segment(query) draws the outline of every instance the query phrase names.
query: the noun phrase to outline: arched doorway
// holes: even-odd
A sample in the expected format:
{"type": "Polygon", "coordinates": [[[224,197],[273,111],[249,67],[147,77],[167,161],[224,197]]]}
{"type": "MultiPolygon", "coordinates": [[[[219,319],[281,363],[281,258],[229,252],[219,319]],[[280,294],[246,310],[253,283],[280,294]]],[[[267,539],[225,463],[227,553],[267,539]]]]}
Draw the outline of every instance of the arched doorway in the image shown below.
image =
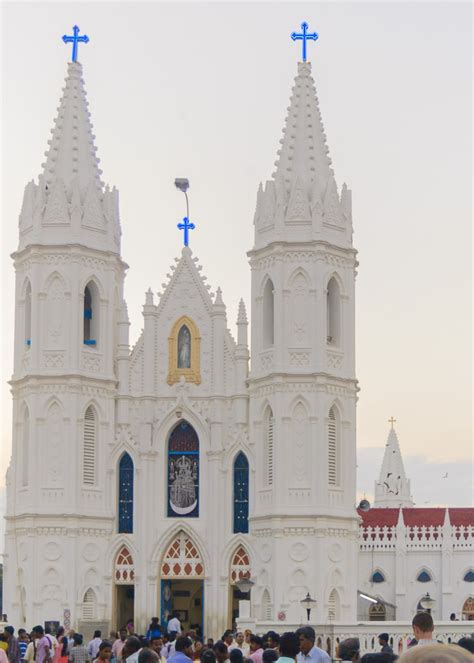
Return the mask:
{"type": "Polygon", "coordinates": [[[134,589],[135,571],[133,558],[127,547],[124,544],[119,551],[116,558],[114,573],[115,601],[115,614],[116,620],[115,627],[119,629],[126,626],[127,623],[134,621],[134,589]]]}
{"type": "Polygon", "coordinates": [[[230,571],[229,575],[230,583],[230,602],[231,622],[232,626],[239,615],[239,600],[250,600],[250,592],[244,593],[239,590],[236,584],[242,578],[250,577],[251,573],[250,559],[248,554],[243,546],[239,546],[231,559],[230,571]]]}
{"type": "Polygon", "coordinates": [[[183,631],[195,628],[199,635],[203,635],[204,613],[204,564],[201,556],[196,546],[191,539],[185,532],[181,531],[176,537],[168,548],[163,558],[160,571],[161,583],[161,620],[166,624],[174,612],[180,620],[183,631]]]}
{"type": "Polygon", "coordinates": [[[462,619],[465,620],[474,621],[474,597],[469,597],[465,602],[462,609],[462,619]]]}

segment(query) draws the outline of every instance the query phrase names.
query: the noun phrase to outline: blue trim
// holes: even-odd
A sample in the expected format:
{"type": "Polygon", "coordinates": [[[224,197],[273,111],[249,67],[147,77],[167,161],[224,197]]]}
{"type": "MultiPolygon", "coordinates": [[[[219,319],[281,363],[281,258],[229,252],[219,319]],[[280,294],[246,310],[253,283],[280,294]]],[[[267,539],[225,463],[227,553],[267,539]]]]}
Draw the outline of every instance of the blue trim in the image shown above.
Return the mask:
{"type": "Polygon", "coordinates": [[[85,308],[84,311],[84,318],[87,319],[92,319],[92,308],[85,308]]]}
{"type": "Polygon", "coordinates": [[[25,345],[31,346],[31,339],[26,339],[25,343],[27,344],[25,345]]]}
{"type": "Polygon", "coordinates": [[[96,344],[96,340],[88,339],[90,340],[84,340],[84,344],[90,346],[95,346],[96,344]]]}
{"type": "Polygon", "coordinates": [[[133,533],[133,518],[134,496],[134,466],[133,461],[128,453],[124,453],[119,463],[118,509],[118,533],[133,533]]]}
{"type": "Polygon", "coordinates": [[[248,521],[249,513],[249,465],[247,457],[243,452],[239,452],[234,461],[233,474],[233,533],[248,533],[249,529],[248,521]]]}

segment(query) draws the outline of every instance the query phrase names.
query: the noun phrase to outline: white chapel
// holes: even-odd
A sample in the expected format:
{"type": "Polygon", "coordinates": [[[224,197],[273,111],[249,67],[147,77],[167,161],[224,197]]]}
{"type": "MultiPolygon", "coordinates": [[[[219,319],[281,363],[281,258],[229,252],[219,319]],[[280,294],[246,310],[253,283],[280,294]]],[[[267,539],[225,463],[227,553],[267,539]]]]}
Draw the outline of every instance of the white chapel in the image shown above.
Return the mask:
{"type": "Polygon", "coordinates": [[[356,402],[354,293],[357,260],[352,241],[351,193],[345,184],[337,189],[309,62],[298,63],[274,174],[257,192],[254,245],[249,251],[252,292],[242,294],[237,321],[228,321],[222,291],[212,292],[191,249],[184,247],[158,297],[148,290],[143,307],[144,328],[134,348],[129,346],[129,321],[123,289],[127,265],[122,258],[118,192],[102,182],[80,63],[69,63],[66,81],[40,177],[27,183],[20,215],[18,247],[13,256],[16,279],[14,370],[11,382],[13,401],[13,454],[8,472],[4,602],[9,621],[19,627],[54,619],[78,629],[93,623],[116,629],[131,620],[142,633],[152,616],[166,617],[178,609],[185,628],[196,627],[216,639],[239,615],[239,600],[250,598],[235,586],[239,578],[252,578],[251,614],[256,623],[300,623],[302,615],[301,599],[309,592],[318,599],[313,615],[315,623],[409,617],[427,588],[438,598],[438,613],[474,611],[472,558],[473,516],[471,509],[414,509],[395,431],[391,428],[373,510],[363,513],[356,510],[356,402]],[[375,597],[378,613],[361,615],[360,591],[375,597]],[[429,555],[419,547],[432,535],[429,555]],[[244,300],[252,307],[250,330],[244,300]]]}

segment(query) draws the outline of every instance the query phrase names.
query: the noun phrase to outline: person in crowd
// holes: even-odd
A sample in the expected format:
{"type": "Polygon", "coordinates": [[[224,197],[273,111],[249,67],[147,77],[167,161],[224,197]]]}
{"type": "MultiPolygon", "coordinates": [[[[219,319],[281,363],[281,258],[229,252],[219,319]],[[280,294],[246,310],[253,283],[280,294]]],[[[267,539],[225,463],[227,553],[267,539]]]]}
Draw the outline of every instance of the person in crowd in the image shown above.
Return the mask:
{"type": "Polygon", "coordinates": [[[174,632],[170,634],[168,634],[168,641],[164,646],[162,651],[162,655],[167,659],[171,657],[175,652],[176,635],[174,632]]]}
{"type": "Polygon", "coordinates": [[[56,651],[58,647],[58,641],[55,635],[54,635],[50,626],[46,626],[44,630],[45,634],[45,635],[49,640],[51,644],[51,648],[53,661],[54,661],[56,651]]]}
{"type": "Polygon", "coordinates": [[[172,635],[176,636],[181,634],[182,630],[180,621],[178,617],[178,613],[175,611],[173,614],[172,618],[168,621],[167,629],[169,634],[172,635]]]}
{"type": "Polygon", "coordinates": [[[148,647],[143,647],[140,651],[138,658],[138,663],[159,663],[159,657],[154,650],[148,647]]]}
{"type": "Polygon", "coordinates": [[[267,648],[273,649],[277,651],[278,653],[280,640],[280,635],[274,631],[268,631],[267,636],[267,648]]]}
{"type": "Polygon", "coordinates": [[[117,631],[113,630],[112,630],[109,632],[109,636],[108,640],[113,646],[113,644],[118,637],[118,635],[117,631]]]}
{"type": "Polygon", "coordinates": [[[93,635],[93,639],[88,643],[87,650],[90,658],[93,662],[96,659],[99,651],[100,644],[102,643],[101,632],[100,630],[95,630],[93,635]]]}
{"type": "Polygon", "coordinates": [[[8,648],[8,644],[7,639],[4,634],[0,633],[0,649],[2,649],[6,654],[6,652],[8,648]]]}
{"type": "Polygon", "coordinates": [[[196,637],[194,641],[193,650],[193,660],[195,663],[200,661],[200,658],[202,653],[204,649],[202,638],[196,635],[196,637]]]}
{"type": "Polygon", "coordinates": [[[250,639],[250,652],[249,657],[253,663],[262,663],[263,649],[263,639],[259,636],[251,634],[250,639]]]}
{"type": "Polygon", "coordinates": [[[7,643],[7,656],[9,663],[20,663],[21,655],[17,637],[13,634],[15,630],[13,626],[6,626],[4,630],[4,635],[6,639],[7,643]]]}
{"type": "Polygon", "coordinates": [[[433,637],[434,626],[433,619],[430,613],[426,612],[419,612],[412,618],[412,626],[415,637],[419,646],[422,645],[424,646],[432,644],[436,644],[436,640],[433,637]]]}
{"type": "Polygon", "coordinates": [[[208,638],[206,642],[206,649],[211,650],[213,649],[215,643],[213,638],[208,638]]]}
{"type": "Polygon", "coordinates": [[[52,663],[52,653],[51,640],[46,635],[42,626],[38,625],[33,628],[33,636],[35,640],[35,645],[36,649],[35,658],[36,663],[52,663]]]}
{"type": "Polygon", "coordinates": [[[230,651],[229,654],[229,659],[230,663],[243,663],[244,659],[242,651],[238,648],[236,647],[230,651]]]}
{"type": "Polygon", "coordinates": [[[471,653],[474,654],[474,638],[472,637],[463,637],[458,641],[457,645],[465,649],[471,653]]]}
{"type": "Polygon", "coordinates": [[[83,635],[79,633],[75,633],[73,637],[73,645],[69,652],[68,659],[69,663],[90,663],[91,660],[86,646],[83,643],[83,635]]]}
{"type": "Polygon", "coordinates": [[[20,660],[24,662],[26,652],[29,642],[29,638],[27,633],[25,629],[21,628],[18,631],[18,645],[20,652],[20,660]]]}
{"type": "Polygon", "coordinates": [[[25,663],[34,663],[36,655],[36,641],[34,637],[33,632],[30,636],[30,641],[27,647],[25,654],[25,663]]]}
{"type": "Polygon", "coordinates": [[[204,650],[201,656],[201,663],[216,663],[216,657],[214,652],[212,648],[209,648],[204,650]]]}
{"type": "Polygon", "coordinates": [[[360,658],[360,643],[359,639],[354,637],[355,638],[348,638],[342,641],[338,644],[336,653],[336,657],[342,661],[350,661],[354,663],[358,662],[360,658]]]}
{"type": "Polygon", "coordinates": [[[215,643],[213,650],[216,657],[217,663],[226,663],[229,661],[229,657],[228,648],[224,641],[220,640],[215,643]]]}
{"type": "Polygon", "coordinates": [[[300,646],[300,652],[297,657],[297,663],[330,663],[330,657],[325,651],[315,645],[316,638],[316,634],[313,628],[308,626],[297,629],[296,634],[298,635],[300,646]]]}
{"type": "Polygon", "coordinates": [[[54,651],[53,659],[53,663],[57,663],[61,657],[63,640],[66,639],[67,641],[67,636],[65,636],[65,630],[63,626],[59,626],[56,635],[56,639],[57,645],[54,651]]]}
{"type": "Polygon", "coordinates": [[[162,655],[163,645],[163,638],[160,634],[160,636],[151,637],[149,645],[152,650],[157,654],[159,663],[166,663],[166,658],[162,655]]]}
{"type": "Polygon", "coordinates": [[[168,658],[168,663],[192,663],[192,641],[189,637],[185,636],[180,636],[176,638],[175,645],[175,653],[168,658]]]}
{"type": "Polygon", "coordinates": [[[295,663],[297,655],[299,652],[299,638],[295,632],[286,632],[280,637],[279,648],[280,654],[279,663],[295,663]]]}
{"type": "Polygon", "coordinates": [[[162,636],[159,620],[157,617],[153,617],[147,630],[146,637],[149,642],[154,638],[162,636]]]}
{"type": "Polygon", "coordinates": [[[374,653],[370,653],[366,654],[360,659],[360,663],[392,663],[397,657],[393,654],[378,652],[374,653]]]}
{"type": "Polygon", "coordinates": [[[458,645],[449,645],[437,643],[432,645],[416,646],[407,651],[398,659],[398,663],[473,663],[473,655],[458,645]]]}
{"type": "Polygon", "coordinates": [[[138,658],[139,652],[141,648],[141,643],[138,637],[134,635],[127,637],[122,652],[122,661],[126,661],[126,663],[138,663],[138,658]]]}
{"type": "Polygon", "coordinates": [[[384,653],[393,654],[393,650],[391,646],[389,644],[389,637],[388,633],[381,633],[378,637],[379,644],[381,645],[381,653],[384,653]]]}
{"type": "Polygon", "coordinates": [[[99,646],[98,653],[94,663],[107,663],[110,661],[112,654],[112,643],[106,640],[102,640],[99,646]]]}
{"type": "Polygon", "coordinates": [[[244,657],[248,657],[250,650],[249,644],[246,643],[244,634],[242,631],[238,631],[235,636],[235,640],[233,644],[229,648],[229,652],[233,651],[233,649],[239,649],[242,653],[244,657]]]}
{"type": "Polygon", "coordinates": [[[133,619],[129,619],[126,624],[126,626],[127,634],[130,636],[135,635],[135,632],[133,619]]]}
{"type": "Polygon", "coordinates": [[[0,663],[8,663],[8,657],[5,650],[6,649],[0,648],[0,663]]]}
{"type": "Polygon", "coordinates": [[[279,658],[279,653],[275,649],[267,648],[263,650],[262,659],[262,663],[275,663],[279,658]]]}
{"type": "Polygon", "coordinates": [[[234,643],[234,636],[232,630],[228,629],[223,633],[222,640],[224,642],[227,647],[229,652],[230,652],[232,647],[234,643]]]}
{"type": "Polygon", "coordinates": [[[114,642],[112,646],[112,656],[116,662],[121,660],[122,652],[127,636],[127,632],[125,628],[121,628],[119,632],[119,636],[114,642]]]}
{"type": "Polygon", "coordinates": [[[69,643],[68,638],[64,632],[64,628],[60,634],[58,630],[59,635],[58,640],[58,645],[55,652],[54,659],[54,663],[68,663],[69,649],[69,643]]]}
{"type": "Polygon", "coordinates": [[[250,654],[250,638],[252,634],[252,632],[249,628],[244,631],[244,635],[245,643],[248,649],[248,653],[247,656],[251,655],[250,654]]]}

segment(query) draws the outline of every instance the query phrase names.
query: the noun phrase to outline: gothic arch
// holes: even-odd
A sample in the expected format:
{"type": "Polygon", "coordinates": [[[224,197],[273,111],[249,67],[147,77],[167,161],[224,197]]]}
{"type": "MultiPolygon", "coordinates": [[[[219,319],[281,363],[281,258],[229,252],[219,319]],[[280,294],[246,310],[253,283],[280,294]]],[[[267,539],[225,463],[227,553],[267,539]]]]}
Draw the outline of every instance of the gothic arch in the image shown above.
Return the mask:
{"type": "Polygon", "coordinates": [[[327,615],[328,620],[340,620],[340,597],[339,593],[337,589],[333,588],[330,592],[328,597],[327,606],[328,610],[327,615]]]}
{"type": "Polygon", "coordinates": [[[86,402],[82,409],[81,414],[81,420],[83,420],[86,412],[89,407],[92,406],[96,412],[98,425],[106,419],[105,413],[102,407],[96,399],[92,398],[86,402]]]}
{"type": "Polygon", "coordinates": [[[155,546],[150,559],[151,563],[158,568],[158,575],[165,555],[169,548],[180,532],[182,532],[192,540],[198,551],[204,564],[204,574],[210,567],[210,559],[204,541],[201,536],[184,521],[180,520],[172,524],[163,534],[155,546]]]}
{"type": "Polygon", "coordinates": [[[203,417],[196,411],[185,404],[177,406],[175,402],[170,408],[168,412],[162,419],[153,433],[152,447],[156,450],[166,453],[169,437],[178,420],[175,412],[179,409],[181,412],[180,420],[185,420],[192,425],[198,435],[200,443],[200,450],[205,452],[209,447],[209,428],[207,423],[203,417]]]}
{"type": "Polygon", "coordinates": [[[221,571],[220,575],[224,577],[228,575],[233,558],[239,548],[243,548],[249,557],[250,564],[250,568],[254,570],[255,558],[253,552],[249,545],[248,537],[241,534],[235,534],[225,547],[221,556],[220,567],[221,571]]]}
{"type": "Polygon", "coordinates": [[[58,396],[54,395],[47,399],[43,405],[42,410],[42,417],[47,417],[47,415],[51,407],[55,404],[57,404],[61,410],[62,411],[64,411],[64,406],[61,400],[58,396]]]}
{"type": "Polygon", "coordinates": [[[243,578],[250,577],[252,567],[249,553],[248,553],[246,545],[239,544],[239,545],[235,547],[232,555],[230,559],[230,564],[228,568],[229,579],[232,585],[234,584],[243,578]]]}
{"type": "Polygon", "coordinates": [[[288,409],[288,417],[294,412],[295,407],[300,403],[304,408],[308,417],[309,417],[312,410],[311,404],[306,397],[301,394],[298,394],[290,401],[288,409]]]}
{"type": "Polygon", "coordinates": [[[106,562],[105,568],[114,569],[117,558],[120,551],[125,546],[129,551],[135,563],[138,558],[138,552],[131,538],[124,534],[118,534],[116,540],[110,544],[104,555],[106,562]]]}
{"type": "Polygon", "coordinates": [[[331,279],[335,280],[338,286],[341,297],[346,297],[346,290],[344,285],[344,281],[338,271],[334,270],[327,273],[324,278],[323,282],[324,286],[324,290],[327,291],[329,283],[331,279]]]}
{"type": "Polygon", "coordinates": [[[201,352],[200,346],[201,338],[198,326],[191,317],[184,315],[177,319],[172,326],[168,340],[168,376],[167,381],[170,385],[174,384],[180,380],[183,375],[187,383],[201,384],[200,366],[201,352]],[[185,326],[189,332],[190,338],[190,365],[187,367],[178,367],[178,344],[180,332],[185,326]]]}
{"type": "Polygon", "coordinates": [[[270,592],[268,588],[269,587],[265,587],[262,592],[260,604],[260,617],[262,621],[272,621],[272,605],[270,592]]]}
{"type": "Polygon", "coordinates": [[[26,275],[22,283],[22,285],[20,289],[20,300],[23,301],[25,300],[26,294],[29,286],[31,292],[32,290],[31,281],[30,276],[26,275]]]}
{"type": "Polygon", "coordinates": [[[160,577],[175,578],[198,577],[205,578],[206,570],[206,565],[202,554],[192,535],[185,533],[184,529],[180,528],[176,534],[169,542],[165,548],[160,561],[159,572],[160,577]]]}
{"type": "Polygon", "coordinates": [[[436,582],[435,574],[434,574],[432,569],[431,569],[428,565],[424,564],[422,566],[418,567],[419,568],[415,571],[414,578],[416,582],[420,574],[424,572],[428,574],[430,576],[430,580],[428,581],[420,581],[421,584],[427,584],[427,582],[436,582]]]}
{"type": "Polygon", "coordinates": [[[58,279],[62,285],[65,294],[70,292],[70,286],[69,281],[66,276],[57,270],[53,270],[49,275],[45,277],[42,287],[42,292],[47,293],[55,279],[58,279]]]}
{"type": "Polygon", "coordinates": [[[92,587],[88,587],[82,594],[80,601],[82,610],[82,614],[81,616],[84,621],[91,621],[97,619],[97,610],[98,596],[96,590],[92,587]]]}
{"type": "Polygon", "coordinates": [[[20,459],[18,464],[21,468],[21,487],[27,487],[29,483],[30,465],[30,443],[31,437],[30,433],[31,429],[31,421],[30,410],[26,401],[23,401],[20,406],[19,411],[20,418],[19,419],[20,428],[19,433],[19,437],[20,459]]]}
{"type": "Polygon", "coordinates": [[[461,608],[461,616],[467,615],[469,617],[473,618],[467,620],[472,622],[474,618],[474,598],[472,594],[468,594],[462,603],[461,608]]]}
{"type": "Polygon", "coordinates": [[[262,279],[260,284],[259,295],[261,297],[263,297],[266,285],[269,280],[273,286],[273,280],[269,274],[270,273],[266,273],[262,279]]]}
{"type": "Polygon", "coordinates": [[[135,569],[135,560],[130,550],[130,546],[127,544],[123,544],[118,551],[115,558],[113,576],[113,581],[115,585],[120,584],[130,585],[134,584],[136,572],[135,569]]]}
{"type": "Polygon", "coordinates": [[[100,279],[93,272],[86,277],[81,280],[80,287],[80,293],[83,293],[86,287],[91,283],[92,283],[96,286],[100,299],[105,299],[106,295],[104,287],[100,279]]]}
{"type": "Polygon", "coordinates": [[[387,580],[387,574],[379,567],[375,567],[371,572],[369,578],[369,582],[377,584],[382,582],[386,582],[387,580]],[[376,576],[376,574],[380,574],[383,578],[383,580],[373,580],[374,576],[376,576]]]}
{"type": "Polygon", "coordinates": [[[261,328],[262,332],[262,348],[268,348],[274,345],[275,333],[275,287],[273,282],[269,277],[265,283],[263,291],[261,328]]]}
{"type": "Polygon", "coordinates": [[[286,281],[286,289],[291,289],[293,286],[296,278],[301,275],[305,280],[309,290],[312,285],[312,280],[309,274],[302,266],[297,266],[293,271],[288,277],[286,281]]]}

